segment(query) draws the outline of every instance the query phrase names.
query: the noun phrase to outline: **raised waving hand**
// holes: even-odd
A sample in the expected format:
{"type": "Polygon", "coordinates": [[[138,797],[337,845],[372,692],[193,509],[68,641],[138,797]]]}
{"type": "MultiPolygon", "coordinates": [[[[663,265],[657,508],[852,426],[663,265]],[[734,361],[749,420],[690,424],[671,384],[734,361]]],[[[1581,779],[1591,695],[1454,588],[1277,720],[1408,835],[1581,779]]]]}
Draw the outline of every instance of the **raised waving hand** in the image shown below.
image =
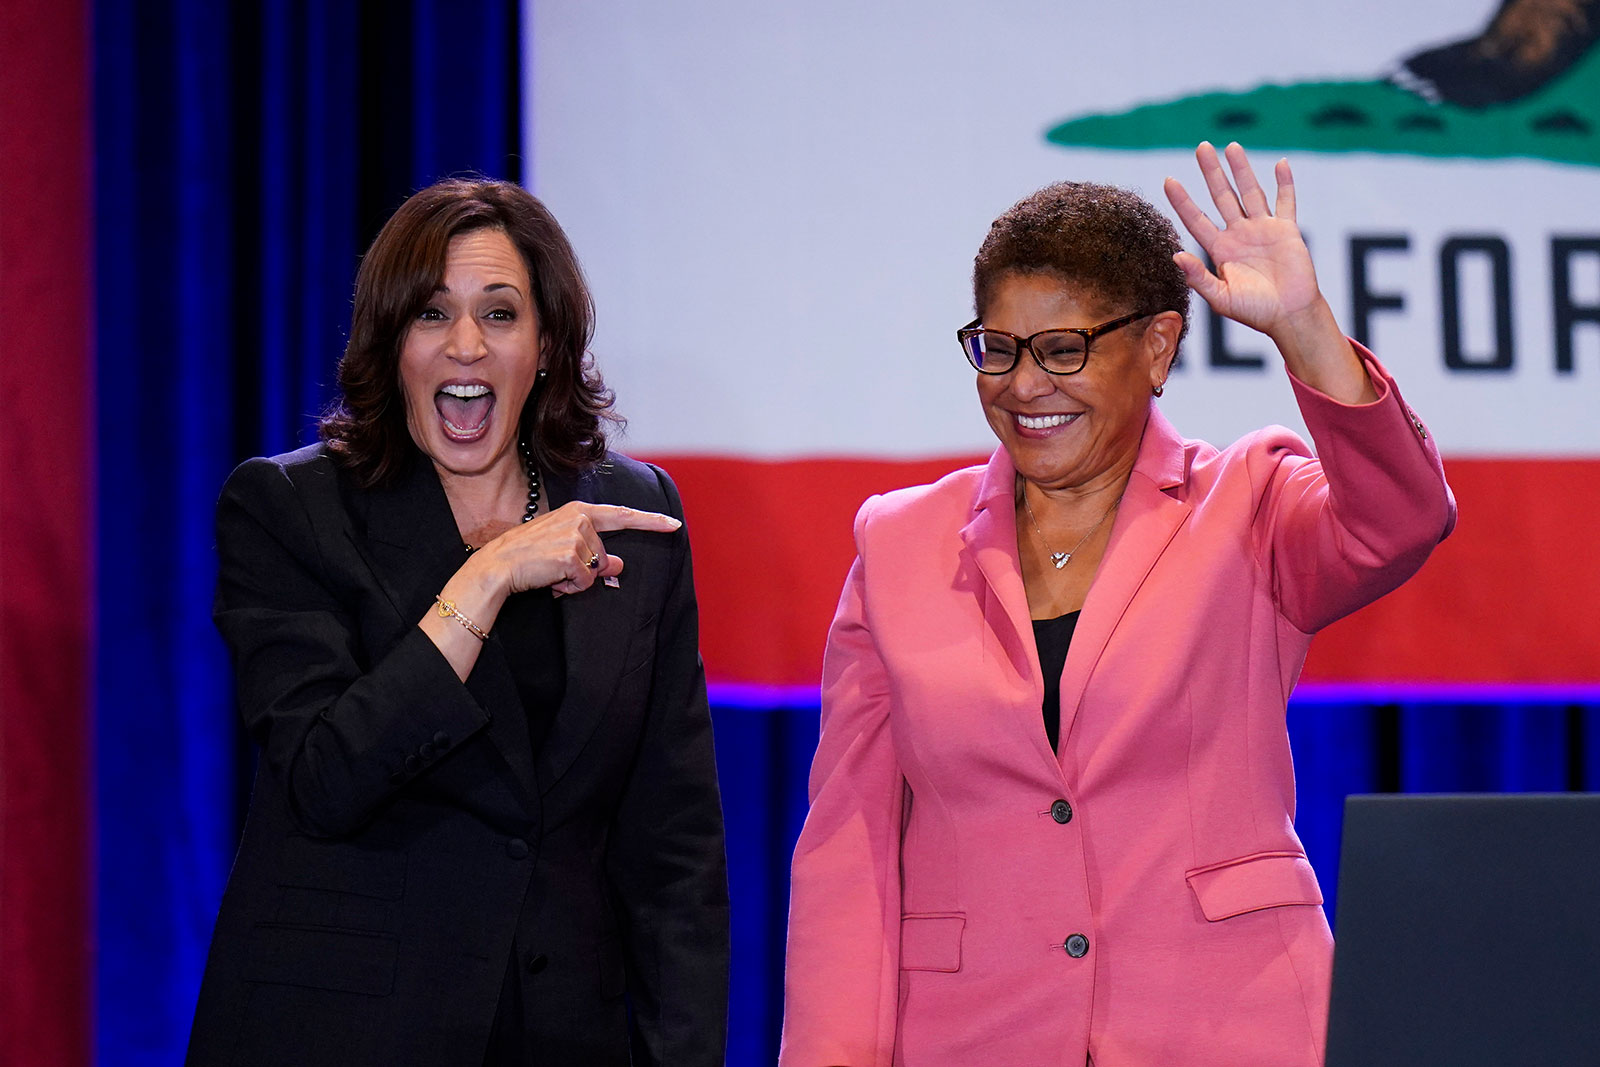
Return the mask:
{"type": "Polygon", "coordinates": [[[1215,265],[1215,274],[1195,255],[1180,251],[1174,258],[1189,285],[1215,312],[1265,333],[1274,341],[1293,375],[1332,397],[1351,404],[1375,401],[1376,393],[1320,291],[1308,249],[1297,225],[1295,186],[1287,159],[1275,165],[1276,196],[1271,204],[1251,168],[1245,151],[1237,142],[1226,146],[1226,170],[1213,145],[1202,141],[1195,152],[1201,174],[1222,224],[1213,221],[1176,178],[1167,178],[1163,188],[1180,220],[1215,265]]]}

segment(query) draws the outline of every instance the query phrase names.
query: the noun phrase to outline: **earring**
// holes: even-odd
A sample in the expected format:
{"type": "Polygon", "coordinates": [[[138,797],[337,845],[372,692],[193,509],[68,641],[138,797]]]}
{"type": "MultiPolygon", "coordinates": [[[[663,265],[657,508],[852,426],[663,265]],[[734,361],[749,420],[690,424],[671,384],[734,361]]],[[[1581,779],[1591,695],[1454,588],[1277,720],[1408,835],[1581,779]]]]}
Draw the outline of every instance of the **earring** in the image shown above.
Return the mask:
{"type": "Polygon", "coordinates": [[[1158,398],[1162,396],[1164,391],[1164,382],[1163,384],[1154,386],[1152,389],[1152,395],[1158,398]]]}

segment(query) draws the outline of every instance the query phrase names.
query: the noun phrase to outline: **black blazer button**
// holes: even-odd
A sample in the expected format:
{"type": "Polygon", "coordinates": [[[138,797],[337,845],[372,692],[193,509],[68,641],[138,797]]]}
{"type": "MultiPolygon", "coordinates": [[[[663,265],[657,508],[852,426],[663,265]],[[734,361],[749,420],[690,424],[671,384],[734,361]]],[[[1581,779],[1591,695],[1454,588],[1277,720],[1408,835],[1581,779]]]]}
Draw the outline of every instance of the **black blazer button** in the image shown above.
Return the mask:
{"type": "Polygon", "coordinates": [[[431,740],[434,747],[441,751],[447,749],[451,743],[451,737],[444,731],[435,732],[435,734],[431,740]]]}
{"type": "Polygon", "coordinates": [[[541,953],[537,954],[530,954],[526,960],[526,967],[529,972],[533,974],[539,974],[546,968],[548,961],[546,955],[541,953]]]}
{"type": "Polygon", "coordinates": [[[1087,937],[1079,933],[1074,933],[1067,937],[1064,943],[1064,947],[1068,955],[1075,959],[1084,957],[1089,950],[1090,945],[1087,937]]]}
{"type": "Polygon", "coordinates": [[[436,757],[436,747],[430,742],[424,742],[419,748],[418,753],[424,761],[430,761],[436,757]]]}
{"type": "Polygon", "coordinates": [[[507,843],[506,850],[508,855],[515,860],[519,860],[527,858],[532,850],[524,839],[514,838],[507,843]]]}
{"type": "Polygon", "coordinates": [[[1060,824],[1065,824],[1071,821],[1074,813],[1070,804],[1066,799],[1056,799],[1050,807],[1050,813],[1053,819],[1060,824]]]}
{"type": "Polygon", "coordinates": [[[417,754],[411,754],[405,757],[404,766],[408,772],[415,773],[421,769],[422,765],[422,760],[417,754]]]}

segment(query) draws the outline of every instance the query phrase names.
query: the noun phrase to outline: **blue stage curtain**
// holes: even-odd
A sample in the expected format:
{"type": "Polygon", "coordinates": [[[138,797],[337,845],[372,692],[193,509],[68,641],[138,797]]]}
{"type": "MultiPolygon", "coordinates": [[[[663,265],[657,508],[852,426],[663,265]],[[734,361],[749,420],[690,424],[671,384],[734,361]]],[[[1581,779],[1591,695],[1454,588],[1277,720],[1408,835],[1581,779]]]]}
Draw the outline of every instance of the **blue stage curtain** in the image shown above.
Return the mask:
{"type": "MultiPolygon", "coordinates": [[[[215,910],[232,857],[254,756],[236,728],[226,655],[208,620],[215,564],[210,523],[215,496],[230,467],[248,455],[281,452],[312,440],[314,419],[329,399],[358,257],[383,220],[414,188],[463,170],[520,179],[516,3],[511,0],[422,0],[385,4],[97,0],[95,4],[99,528],[97,641],[98,1057],[102,1065],[164,1065],[180,1061],[215,910]]],[[[1351,791],[1593,789],[1600,785],[1600,706],[1547,704],[1391,705],[1309,701],[1291,706],[1289,726],[1299,775],[1299,827],[1333,904],[1342,798],[1351,791]]],[[[773,1063],[780,1024],[789,860],[805,811],[805,783],[817,731],[817,707],[720,705],[713,709],[728,831],[734,946],[729,1063],[773,1063]]]]}
{"type": "Polygon", "coordinates": [[[211,518],[217,493],[231,466],[249,455],[283,451],[314,440],[314,419],[329,400],[359,255],[385,217],[415,188],[446,174],[471,171],[520,179],[516,4],[510,0],[423,0],[383,4],[98,0],[94,5],[95,50],[98,439],[97,804],[97,1055],[101,1065],[165,1065],[180,1062],[220,894],[233,856],[254,758],[236,728],[226,654],[208,619],[215,569],[211,518]]]}
{"type": "Polygon", "coordinates": [[[1534,700],[1512,702],[1371,704],[1335,703],[1311,699],[1290,702],[1289,729],[1296,767],[1298,806],[1296,826],[1322,882],[1329,917],[1337,929],[1336,899],[1344,796],[1354,793],[1554,792],[1600,788],[1600,705],[1534,700]]]}

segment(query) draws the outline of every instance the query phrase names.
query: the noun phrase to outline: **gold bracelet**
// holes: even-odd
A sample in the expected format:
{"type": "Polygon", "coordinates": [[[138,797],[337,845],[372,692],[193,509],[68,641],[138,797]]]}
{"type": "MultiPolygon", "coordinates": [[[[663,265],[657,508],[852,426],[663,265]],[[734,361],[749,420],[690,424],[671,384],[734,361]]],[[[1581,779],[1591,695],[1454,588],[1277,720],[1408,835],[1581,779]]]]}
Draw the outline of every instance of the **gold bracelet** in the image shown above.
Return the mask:
{"type": "Polygon", "coordinates": [[[470,619],[458,610],[454,602],[445,600],[440,593],[436,598],[438,616],[455,619],[474,636],[481,641],[486,641],[489,634],[470,619]]]}

